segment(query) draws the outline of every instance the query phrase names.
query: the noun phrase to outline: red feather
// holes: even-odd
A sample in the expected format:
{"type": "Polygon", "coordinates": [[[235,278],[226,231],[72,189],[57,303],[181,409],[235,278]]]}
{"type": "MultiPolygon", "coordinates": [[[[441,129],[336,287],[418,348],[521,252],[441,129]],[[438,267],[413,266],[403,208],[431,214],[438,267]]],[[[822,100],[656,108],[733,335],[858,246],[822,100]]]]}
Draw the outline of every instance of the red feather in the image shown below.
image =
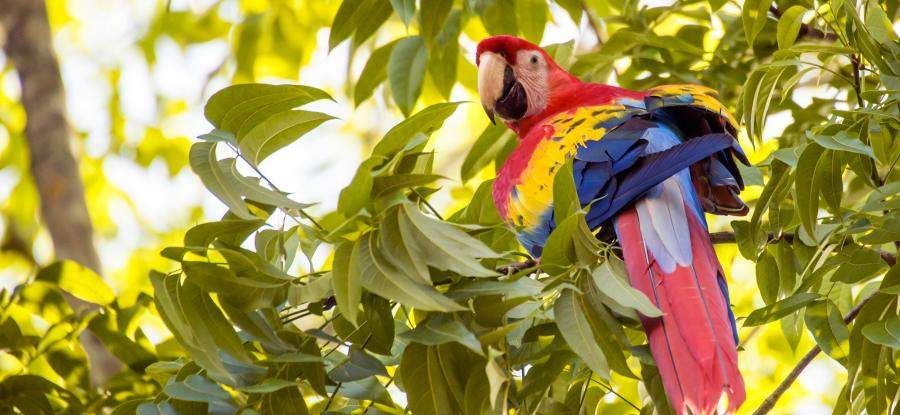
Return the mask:
{"type": "Polygon", "coordinates": [[[738,370],[736,348],[724,299],[716,281],[722,270],[704,228],[692,214],[687,214],[690,231],[693,260],[693,267],[677,266],[672,272],[666,273],[659,267],[644,245],[636,210],[632,207],[617,215],[616,226],[631,284],[645,294],[665,315],[660,318],[645,318],[643,324],[669,400],[678,414],[686,414],[688,409],[695,415],[715,414],[718,403],[724,393],[728,398],[728,411],[733,413],[745,398],[743,380],[738,370]]]}

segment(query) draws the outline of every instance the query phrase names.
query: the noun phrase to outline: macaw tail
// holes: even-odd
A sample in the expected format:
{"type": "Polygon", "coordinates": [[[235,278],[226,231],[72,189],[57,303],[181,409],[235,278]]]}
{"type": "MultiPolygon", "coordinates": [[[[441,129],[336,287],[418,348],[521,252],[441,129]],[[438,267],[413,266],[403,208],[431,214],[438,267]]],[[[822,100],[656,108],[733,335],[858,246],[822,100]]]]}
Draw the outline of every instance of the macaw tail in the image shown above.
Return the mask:
{"type": "Polygon", "coordinates": [[[728,295],[723,273],[710,241],[688,170],[684,170],[654,187],[643,199],[616,215],[615,227],[631,284],[645,294],[664,314],[661,318],[643,318],[643,325],[667,395],[676,413],[699,415],[715,414],[723,394],[727,397],[727,413],[733,413],[745,399],[744,383],[737,365],[736,330],[728,302],[728,295]]]}

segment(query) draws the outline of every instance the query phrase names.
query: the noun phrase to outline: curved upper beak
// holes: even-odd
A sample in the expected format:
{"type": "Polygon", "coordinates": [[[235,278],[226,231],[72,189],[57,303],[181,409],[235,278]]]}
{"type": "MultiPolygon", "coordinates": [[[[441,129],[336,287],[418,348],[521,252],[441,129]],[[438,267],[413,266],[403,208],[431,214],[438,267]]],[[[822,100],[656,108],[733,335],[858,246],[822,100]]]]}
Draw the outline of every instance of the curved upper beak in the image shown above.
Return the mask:
{"type": "Polygon", "coordinates": [[[494,116],[494,108],[497,102],[502,96],[504,92],[504,78],[508,65],[504,58],[493,52],[483,52],[480,56],[478,70],[478,92],[484,109],[492,123],[495,123],[494,116]]]}

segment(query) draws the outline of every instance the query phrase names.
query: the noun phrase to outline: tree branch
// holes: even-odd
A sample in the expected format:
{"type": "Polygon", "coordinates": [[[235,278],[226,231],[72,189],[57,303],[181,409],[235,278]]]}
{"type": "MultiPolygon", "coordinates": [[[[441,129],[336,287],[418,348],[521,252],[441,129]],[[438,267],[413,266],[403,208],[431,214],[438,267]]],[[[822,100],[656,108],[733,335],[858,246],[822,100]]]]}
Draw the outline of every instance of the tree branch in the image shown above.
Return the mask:
{"type": "MultiPolygon", "coordinates": [[[[797,38],[799,39],[804,37],[814,39],[819,39],[829,41],[837,41],[839,37],[834,33],[827,33],[817,28],[810,26],[809,24],[801,23],[797,38]]],[[[769,12],[773,14],[776,19],[780,19],[782,15],[782,11],[773,4],[769,7],[769,12]]]]}
{"type": "MultiPolygon", "coordinates": [[[[800,360],[794,368],[776,388],[753,413],[753,415],[764,415],[770,412],[774,407],[778,400],[789,388],[802,372],[814,359],[821,351],[820,347],[816,345],[800,360]]],[[[874,294],[864,299],[849,312],[844,318],[844,323],[849,324],[855,319],[861,310],[874,296],[874,294]]]]}
{"type": "MultiPolygon", "coordinates": [[[[76,160],[71,151],[70,130],[66,115],[64,91],[57,61],[52,48],[52,40],[45,3],[38,0],[3,0],[0,4],[0,24],[5,30],[5,52],[16,68],[21,86],[21,101],[28,118],[24,131],[30,151],[30,167],[41,201],[41,215],[53,241],[56,257],[73,260],[99,273],[101,269],[99,258],[93,244],[93,231],[84,196],[84,190],[76,160]]],[[[79,337],[90,362],[92,383],[99,384],[118,372],[122,366],[93,333],[85,329],[79,337]]],[[[99,305],[83,301],[64,292],[68,304],[79,314],[83,315],[99,309],[99,305]]]]}

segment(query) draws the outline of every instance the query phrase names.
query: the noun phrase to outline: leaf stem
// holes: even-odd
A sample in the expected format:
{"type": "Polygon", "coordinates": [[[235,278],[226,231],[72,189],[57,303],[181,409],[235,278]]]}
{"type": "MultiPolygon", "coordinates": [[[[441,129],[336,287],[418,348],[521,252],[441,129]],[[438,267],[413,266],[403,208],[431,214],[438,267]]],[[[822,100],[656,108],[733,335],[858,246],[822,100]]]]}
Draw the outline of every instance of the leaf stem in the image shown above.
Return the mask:
{"type": "MultiPolygon", "coordinates": [[[[256,165],[247,160],[237,147],[230,143],[226,143],[235,153],[243,161],[263,180],[276,192],[284,193],[266,176],[261,171],[256,165]]],[[[297,208],[296,210],[306,219],[310,221],[317,229],[324,232],[325,230],[318,222],[303,209],[297,208]]],[[[286,208],[278,207],[288,216],[289,216],[295,220],[298,220],[286,208]]]]}
{"type": "Polygon", "coordinates": [[[612,393],[626,403],[636,410],[641,411],[641,408],[637,406],[629,400],[614,390],[611,385],[605,384],[594,378],[593,377],[593,372],[589,377],[590,381],[594,382],[601,386],[601,388],[606,389],[608,393],[612,393]]]}
{"type": "Polygon", "coordinates": [[[411,187],[410,189],[414,194],[418,196],[418,197],[429,209],[437,218],[443,221],[445,220],[442,216],[428,201],[424,196],[419,193],[416,189],[411,187]]]}

